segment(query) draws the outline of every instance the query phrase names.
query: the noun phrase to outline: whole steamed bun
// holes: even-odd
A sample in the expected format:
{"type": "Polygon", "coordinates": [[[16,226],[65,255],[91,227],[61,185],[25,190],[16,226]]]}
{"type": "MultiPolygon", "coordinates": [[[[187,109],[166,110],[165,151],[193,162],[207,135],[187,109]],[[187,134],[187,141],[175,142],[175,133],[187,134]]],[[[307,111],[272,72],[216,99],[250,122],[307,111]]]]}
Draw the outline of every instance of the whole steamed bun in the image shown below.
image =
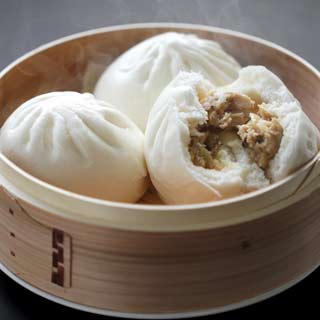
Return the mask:
{"type": "Polygon", "coordinates": [[[97,98],[114,104],[117,108],[125,113],[144,131],[145,129],[150,109],[161,92],[174,77],[181,71],[193,71],[201,73],[216,86],[220,86],[230,83],[237,77],[240,66],[234,59],[224,51],[218,43],[213,41],[199,38],[196,35],[168,32],[150,38],[136,45],[124,53],[113,62],[106,70],[98,81],[95,88],[94,93],[97,98]]]}
{"type": "Polygon", "coordinates": [[[0,151],[18,166],[35,177],[53,185],[79,194],[113,201],[136,202],[144,193],[147,187],[147,172],[143,152],[144,136],[138,128],[128,117],[104,102],[95,99],[93,95],[87,93],[83,94],[72,92],[54,92],[38,96],[24,103],[7,119],[0,132],[0,151]]]}
{"type": "MultiPolygon", "coordinates": [[[[145,155],[151,179],[161,198],[166,204],[185,204],[212,201],[234,196],[262,188],[288,175],[315,155],[318,149],[319,132],[302,110],[300,105],[278,77],[263,67],[253,66],[242,69],[237,80],[232,84],[225,87],[216,88],[200,74],[182,72],[166,87],[157,100],[151,111],[145,135],[145,155]],[[214,98],[213,102],[216,106],[210,116],[219,114],[218,106],[225,106],[232,95],[237,107],[229,105],[225,113],[220,115],[219,122],[215,119],[210,118],[211,123],[220,123],[220,128],[212,128],[215,137],[219,137],[219,148],[213,160],[208,159],[208,152],[203,148],[215,144],[215,140],[206,140],[201,149],[194,149],[199,153],[191,156],[192,139],[200,138],[209,122],[208,109],[208,104],[204,103],[214,91],[214,98]],[[252,120],[241,127],[249,127],[253,120],[258,118],[262,121],[253,124],[250,131],[257,144],[263,147],[264,140],[270,142],[276,153],[265,167],[258,162],[253,161],[248,150],[249,143],[241,140],[237,132],[241,126],[235,126],[230,130],[221,130],[239,121],[243,121],[246,115],[247,121],[252,120]],[[263,115],[269,118],[272,111],[272,118],[269,122],[261,119],[253,113],[241,114],[241,108],[245,109],[248,101],[253,111],[257,108],[256,103],[260,103],[263,108],[263,115]],[[278,135],[282,140],[277,139],[277,127],[272,127],[270,135],[260,136],[254,131],[263,128],[268,130],[270,123],[278,125],[278,135]],[[193,159],[199,161],[196,165],[193,159]],[[209,163],[210,167],[203,165],[209,163]],[[230,114],[235,116],[230,119],[230,114]],[[274,147],[280,141],[279,146],[274,147]],[[247,93],[248,97],[242,95],[247,93]],[[273,117],[277,117],[276,122],[273,117]]],[[[267,145],[262,148],[262,153],[270,151],[267,145]]]]}

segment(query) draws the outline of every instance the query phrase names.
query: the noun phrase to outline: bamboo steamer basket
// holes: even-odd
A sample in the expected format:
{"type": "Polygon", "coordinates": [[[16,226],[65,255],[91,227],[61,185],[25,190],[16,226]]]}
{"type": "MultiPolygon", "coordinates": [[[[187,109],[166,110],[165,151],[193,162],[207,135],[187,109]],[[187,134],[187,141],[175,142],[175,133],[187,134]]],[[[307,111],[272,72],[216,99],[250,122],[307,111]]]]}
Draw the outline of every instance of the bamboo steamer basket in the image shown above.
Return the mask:
{"type": "MultiPolygon", "coordinates": [[[[152,318],[183,317],[218,312],[242,306],[268,297],[292,285],[316,268],[320,261],[320,176],[320,168],[318,156],[285,179],[264,189],[227,200],[193,205],[170,206],[161,204],[154,193],[150,191],[138,204],[123,204],[81,196],[49,185],[31,176],[0,154],[0,265],[7,274],[31,290],[59,303],[102,314],[152,318]]],[[[319,128],[320,75],[318,71],[300,57],[272,43],[240,33],[212,27],[181,24],[139,24],[98,29],[64,38],[41,47],[27,54],[10,65],[0,73],[0,125],[20,104],[33,96],[55,90],[89,91],[107,64],[134,44],[150,36],[167,31],[191,32],[205,38],[216,40],[243,65],[261,64],[278,74],[302,104],[305,111],[319,128]]]]}

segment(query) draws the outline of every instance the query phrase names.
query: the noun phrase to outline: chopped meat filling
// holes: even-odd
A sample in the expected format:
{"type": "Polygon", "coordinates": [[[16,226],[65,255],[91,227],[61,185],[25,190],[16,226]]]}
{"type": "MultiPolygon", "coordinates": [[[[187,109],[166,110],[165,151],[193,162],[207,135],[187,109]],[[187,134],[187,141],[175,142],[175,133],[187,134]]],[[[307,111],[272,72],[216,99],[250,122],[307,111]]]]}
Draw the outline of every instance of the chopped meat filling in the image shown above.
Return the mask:
{"type": "Polygon", "coordinates": [[[216,158],[216,156],[220,148],[221,144],[218,134],[214,132],[210,132],[210,130],[201,132],[202,129],[199,128],[199,131],[195,130],[193,134],[191,134],[191,139],[189,145],[189,154],[190,152],[192,162],[197,166],[203,167],[207,169],[213,169],[220,170],[222,169],[221,164],[216,158]]]}
{"type": "Polygon", "coordinates": [[[221,129],[226,130],[234,128],[239,125],[246,123],[249,119],[249,114],[257,111],[257,107],[254,101],[247,96],[241,94],[233,93],[225,93],[223,96],[211,95],[204,101],[203,105],[205,109],[208,113],[208,124],[221,129]]]}
{"type": "Polygon", "coordinates": [[[271,113],[266,110],[263,103],[259,105],[248,96],[236,93],[231,93],[217,94],[213,92],[206,97],[202,97],[201,103],[208,114],[208,120],[205,124],[199,125],[191,131],[191,137],[189,145],[189,151],[193,164],[209,169],[223,170],[223,164],[216,159],[222,144],[219,138],[219,132],[226,131],[231,131],[236,132],[242,141],[244,147],[248,149],[249,155],[252,160],[256,162],[258,166],[264,170],[268,167],[270,161],[278,151],[283,133],[282,127],[276,117],[271,113]]]}
{"type": "Polygon", "coordinates": [[[283,133],[283,129],[278,120],[261,106],[259,106],[259,110],[257,114],[250,114],[250,120],[245,124],[239,126],[238,131],[239,136],[243,142],[243,146],[247,148],[250,156],[252,160],[256,162],[259,167],[265,170],[268,166],[270,161],[275,155],[278,151],[283,133]]]}

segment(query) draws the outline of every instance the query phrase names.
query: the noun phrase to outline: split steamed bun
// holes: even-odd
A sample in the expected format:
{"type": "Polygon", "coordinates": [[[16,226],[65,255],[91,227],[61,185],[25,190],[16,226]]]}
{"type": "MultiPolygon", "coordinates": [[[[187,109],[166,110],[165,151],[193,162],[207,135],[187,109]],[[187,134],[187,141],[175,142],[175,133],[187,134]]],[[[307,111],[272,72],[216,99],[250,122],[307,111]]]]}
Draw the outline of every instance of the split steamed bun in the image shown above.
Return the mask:
{"type": "Polygon", "coordinates": [[[303,112],[299,103],[292,95],[279,78],[265,68],[257,65],[241,69],[238,79],[230,85],[220,88],[216,88],[200,74],[181,72],[162,92],[151,111],[145,135],[145,156],[152,181],[164,201],[169,204],[182,204],[203,202],[216,200],[237,195],[261,188],[284,177],[313,157],[317,153],[319,137],[317,129],[303,112]]]}
{"type": "Polygon", "coordinates": [[[193,73],[180,73],[168,86],[159,97],[151,111],[145,135],[145,155],[151,179],[161,198],[168,204],[179,204],[205,202],[218,199],[222,197],[230,197],[243,192],[248,189],[259,188],[268,185],[269,181],[265,177],[262,170],[255,163],[251,162],[240,141],[232,132],[224,137],[225,147],[222,151],[221,158],[225,166],[222,170],[210,170],[193,164],[189,152],[188,146],[190,142],[190,129],[198,124],[207,121],[207,113],[200,104],[198,94],[206,94],[214,88],[200,75],[193,73]]]}
{"type": "Polygon", "coordinates": [[[120,110],[125,113],[144,131],[147,122],[149,111],[161,92],[174,77],[181,71],[193,71],[201,73],[215,85],[220,86],[230,83],[237,77],[240,67],[238,63],[222,49],[218,43],[210,40],[201,39],[194,35],[169,32],[152,37],[136,45],[124,53],[111,64],[102,75],[96,85],[94,93],[97,98],[112,103],[120,110]]]}
{"type": "Polygon", "coordinates": [[[0,132],[0,151],[17,165],[27,172],[44,181],[61,188],[84,195],[115,201],[135,202],[142,196],[147,187],[147,173],[143,153],[143,134],[129,118],[104,102],[96,100],[93,95],[73,92],[54,92],[38,96],[24,103],[7,119],[0,132]]]}

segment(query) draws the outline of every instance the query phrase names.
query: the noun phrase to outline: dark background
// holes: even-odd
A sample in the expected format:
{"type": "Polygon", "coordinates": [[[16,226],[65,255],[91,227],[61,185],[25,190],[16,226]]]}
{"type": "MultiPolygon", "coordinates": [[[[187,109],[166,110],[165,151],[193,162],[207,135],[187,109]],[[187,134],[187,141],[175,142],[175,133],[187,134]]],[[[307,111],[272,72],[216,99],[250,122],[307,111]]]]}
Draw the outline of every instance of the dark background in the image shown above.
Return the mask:
{"type": "MultiPolygon", "coordinates": [[[[118,24],[144,22],[183,22],[205,24],[237,30],[261,37],[279,44],[300,55],[316,67],[320,69],[320,0],[178,0],[34,0],[0,0],[0,70],[24,53],[42,44],[60,37],[93,28],[118,24]]],[[[306,319],[319,318],[320,314],[318,306],[320,299],[318,291],[320,283],[320,270],[317,270],[297,285],[283,293],[275,297],[249,307],[219,315],[213,318],[218,320],[237,319],[260,319],[264,317],[278,317],[280,312],[285,314],[285,318],[295,316],[302,316],[306,319]]],[[[15,283],[0,272],[0,320],[63,319],[69,318],[96,320],[105,318],[65,308],[47,301],[29,292],[15,283]]]]}

